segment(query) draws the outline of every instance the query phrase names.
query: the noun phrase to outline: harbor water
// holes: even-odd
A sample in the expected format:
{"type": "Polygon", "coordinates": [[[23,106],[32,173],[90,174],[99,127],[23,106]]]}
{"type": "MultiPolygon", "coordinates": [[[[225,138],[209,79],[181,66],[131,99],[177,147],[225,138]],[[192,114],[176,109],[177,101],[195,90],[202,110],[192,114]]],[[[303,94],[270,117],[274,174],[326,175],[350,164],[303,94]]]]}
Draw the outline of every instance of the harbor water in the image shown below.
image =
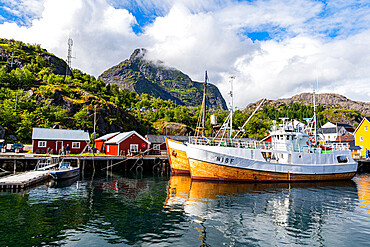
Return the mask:
{"type": "Polygon", "coordinates": [[[193,181],[187,176],[167,176],[134,174],[130,175],[113,174],[90,175],[57,183],[51,181],[21,192],[0,192],[0,246],[368,246],[370,238],[370,174],[357,175],[353,180],[345,181],[309,183],[246,184],[201,182],[193,181]]]}

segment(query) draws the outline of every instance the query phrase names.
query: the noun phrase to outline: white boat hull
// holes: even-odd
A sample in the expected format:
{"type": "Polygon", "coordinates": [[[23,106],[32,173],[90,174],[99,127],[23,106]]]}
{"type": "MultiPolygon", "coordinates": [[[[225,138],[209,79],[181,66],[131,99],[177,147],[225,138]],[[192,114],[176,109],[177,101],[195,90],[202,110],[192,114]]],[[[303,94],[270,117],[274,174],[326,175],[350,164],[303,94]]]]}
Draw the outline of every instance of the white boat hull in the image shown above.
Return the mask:
{"type": "Polygon", "coordinates": [[[238,181],[242,180],[251,181],[301,181],[324,180],[347,179],[352,178],[357,170],[357,164],[352,158],[351,153],[347,150],[333,151],[328,154],[279,151],[268,150],[213,146],[188,144],[187,149],[187,154],[189,159],[191,175],[193,179],[217,180],[233,180],[238,181]],[[263,153],[273,153],[277,157],[281,158],[269,161],[263,157],[263,153]],[[337,158],[338,156],[347,158],[347,163],[339,163],[337,158]]]}

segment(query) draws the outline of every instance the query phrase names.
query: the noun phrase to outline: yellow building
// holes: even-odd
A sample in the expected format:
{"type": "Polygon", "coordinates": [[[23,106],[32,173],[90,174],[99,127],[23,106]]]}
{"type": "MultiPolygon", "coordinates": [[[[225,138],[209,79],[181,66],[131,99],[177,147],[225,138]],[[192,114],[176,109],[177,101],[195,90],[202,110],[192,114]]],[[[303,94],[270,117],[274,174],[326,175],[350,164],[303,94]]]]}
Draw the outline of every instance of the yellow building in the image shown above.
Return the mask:
{"type": "Polygon", "coordinates": [[[370,150],[370,117],[364,117],[364,118],[357,128],[356,129],[354,133],[355,137],[355,145],[361,147],[361,155],[364,159],[366,156],[366,150],[370,150]]]}

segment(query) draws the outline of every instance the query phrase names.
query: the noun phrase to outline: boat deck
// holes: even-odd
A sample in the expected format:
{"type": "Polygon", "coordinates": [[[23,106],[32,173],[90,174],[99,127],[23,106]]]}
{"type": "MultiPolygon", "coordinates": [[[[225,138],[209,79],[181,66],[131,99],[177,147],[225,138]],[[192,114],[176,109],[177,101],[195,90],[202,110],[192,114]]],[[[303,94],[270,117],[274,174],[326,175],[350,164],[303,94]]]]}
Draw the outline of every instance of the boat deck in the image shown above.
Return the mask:
{"type": "Polygon", "coordinates": [[[29,172],[15,174],[0,178],[0,188],[1,190],[8,189],[15,189],[20,190],[30,186],[34,184],[45,180],[51,177],[48,171],[31,171],[29,172]]]}

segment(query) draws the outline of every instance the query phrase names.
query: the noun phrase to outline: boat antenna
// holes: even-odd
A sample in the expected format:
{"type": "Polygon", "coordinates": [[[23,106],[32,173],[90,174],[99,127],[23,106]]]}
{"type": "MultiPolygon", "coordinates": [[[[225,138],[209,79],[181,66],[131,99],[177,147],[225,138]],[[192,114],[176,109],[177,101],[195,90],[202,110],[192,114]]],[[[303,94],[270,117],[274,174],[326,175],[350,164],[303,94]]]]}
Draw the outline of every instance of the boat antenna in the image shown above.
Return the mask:
{"type": "Polygon", "coordinates": [[[230,131],[230,139],[232,139],[232,131],[233,133],[232,126],[233,122],[232,119],[233,121],[232,115],[233,117],[233,81],[235,78],[235,76],[230,76],[230,88],[231,86],[229,94],[230,96],[230,127],[229,125],[230,131]]]}

